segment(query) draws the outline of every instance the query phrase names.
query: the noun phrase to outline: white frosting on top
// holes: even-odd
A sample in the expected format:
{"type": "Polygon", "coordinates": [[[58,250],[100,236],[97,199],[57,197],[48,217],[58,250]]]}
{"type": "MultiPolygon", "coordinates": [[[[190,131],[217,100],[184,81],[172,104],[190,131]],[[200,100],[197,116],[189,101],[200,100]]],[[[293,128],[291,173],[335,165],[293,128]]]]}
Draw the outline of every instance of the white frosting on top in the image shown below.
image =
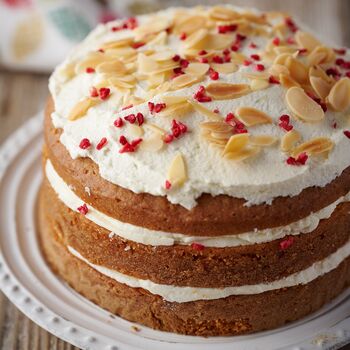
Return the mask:
{"type": "MultiPolygon", "coordinates": [[[[231,235],[227,235],[215,237],[203,236],[191,236],[178,233],[174,233],[152,230],[120,221],[101,212],[89,205],[89,209],[86,217],[96,224],[112,232],[111,236],[116,235],[125,239],[146,245],[159,246],[169,246],[177,244],[186,245],[196,242],[208,247],[228,247],[246,245],[267,242],[282,238],[288,235],[297,235],[310,232],[317,228],[320,220],[329,218],[338,205],[343,202],[350,200],[350,194],[340,198],[335,202],[315,213],[311,214],[305,218],[285,226],[254,231],[231,235]]],[[[52,187],[61,201],[69,208],[74,211],[84,203],[70,188],[57,173],[48,159],[45,168],[46,175],[52,187]]]]}
{"type": "MultiPolygon", "coordinates": [[[[151,115],[146,102],[127,110],[121,111],[122,103],[122,94],[111,88],[111,97],[90,109],[85,117],[75,121],[67,121],[68,114],[78,101],[89,95],[89,89],[101,80],[100,74],[90,74],[82,73],[67,81],[60,72],[70,64],[80,60],[89,52],[98,50],[103,43],[134,35],[132,30],[112,32],[111,27],[117,23],[110,23],[97,27],[89,36],[55,71],[50,79],[50,90],[55,103],[55,111],[52,115],[54,126],[64,129],[60,140],[73,158],[82,157],[90,157],[99,167],[100,175],[106,180],[137,193],[148,193],[159,196],[166,196],[170,202],[179,204],[189,209],[196,205],[196,199],[203,193],[214,195],[224,194],[246,199],[248,205],[266,203],[271,203],[277,196],[295,196],[309,186],[324,186],[340,175],[342,171],[350,165],[350,140],[342,133],[349,128],[347,114],[328,111],[324,120],[317,123],[305,123],[292,117],[292,123],[305,141],[315,137],[328,137],[334,142],[335,146],[328,159],[310,158],[305,166],[291,166],[286,164],[287,155],[283,154],[278,146],[266,148],[257,156],[241,162],[223,159],[218,150],[210,146],[200,135],[199,124],[207,119],[195,111],[181,118],[190,130],[183,137],[167,145],[157,153],[143,150],[132,153],[119,153],[121,146],[118,140],[120,135],[128,136],[127,127],[117,128],[112,125],[116,118],[139,112],[143,113],[146,120],[169,131],[172,118],[151,115]],[[188,179],[183,186],[167,190],[164,186],[169,166],[177,151],[181,153],[185,160],[188,175],[188,179]],[[102,137],[107,137],[109,143],[100,152],[94,148],[102,137]],[[79,143],[84,138],[88,138],[93,146],[86,150],[79,148],[79,143]],[[332,127],[336,120],[337,128],[332,127]]],[[[248,129],[251,135],[266,134],[281,138],[285,133],[278,125],[280,115],[290,114],[286,106],[285,99],[286,89],[279,85],[272,84],[268,89],[256,91],[237,99],[211,102],[203,104],[211,110],[218,108],[223,116],[241,106],[249,106],[262,110],[273,118],[274,124],[257,125],[248,129]]],[[[262,37],[249,37],[243,44],[241,52],[248,56],[253,53],[257,53],[267,44],[267,39],[262,37]],[[252,41],[257,45],[257,50],[248,46],[252,41]]],[[[167,92],[153,98],[152,102],[162,102],[162,95],[175,95],[192,97],[199,86],[212,82],[208,77],[202,82],[175,92],[167,92]]],[[[233,83],[250,82],[240,74],[244,71],[254,71],[254,64],[248,67],[241,65],[238,71],[232,74],[220,74],[220,81],[233,83]]],[[[177,36],[172,35],[167,46],[176,53],[181,53],[179,47],[181,42],[177,36]]],[[[173,19],[176,10],[170,9],[158,14],[169,20],[173,19]]],[[[133,94],[142,98],[147,94],[140,82],[133,94]]],[[[152,15],[138,18],[141,24],[152,20],[152,15]]],[[[165,46],[156,46],[155,51],[165,50],[165,46]]],[[[150,131],[145,129],[144,139],[150,136],[150,131]]],[[[149,49],[148,44],[137,50],[141,51],[149,49]]],[[[197,9],[188,9],[194,13],[197,9]]]]}
{"type": "Polygon", "coordinates": [[[210,300],[224,298],[233,295],[248,295],[257,294],[273,290],[306,284],[323,275],[333,270],[344,260],[350,255],[350,240],[345,245],[326,258],[313,264],[306,269],[283,278],[272,282],[253,285],[246,285],[234,287],[216,288],[181,287],[177,286],[157,284],[149,280],[138,279],[99,265],[92,264],[73,248],[68,246],[70,253],[83,261],[102,274],[128,286],[134,288],[142,288],[153,294],[158,295],[170,302],[177,302],[181,303],[199,300],[210,300]]]}

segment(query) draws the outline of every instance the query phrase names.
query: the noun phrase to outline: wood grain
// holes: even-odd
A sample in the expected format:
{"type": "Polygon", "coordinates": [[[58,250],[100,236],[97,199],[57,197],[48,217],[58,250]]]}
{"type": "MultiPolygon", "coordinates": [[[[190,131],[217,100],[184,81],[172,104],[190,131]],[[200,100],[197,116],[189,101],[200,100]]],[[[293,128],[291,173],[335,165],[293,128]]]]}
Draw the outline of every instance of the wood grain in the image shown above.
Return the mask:
{"type": "MultiPolygon", "coordinates": [[[[257,7],[263,9],[271,9],[287,11],[306,23],[321,37],[335,45],[350,46],[350,28],[348,20],[350,12],[350,0],[345,0],[238,0],[234,1],[221,1],[249,7],[257,7]]],[[[42,109],[48,94],[47,85],[47,76],[27,73],[9,72],[0,68],[0,143],[14,130],[32,115],[42,109]]],[[[78,349],[48,333],[33,323],[12,305],[4,295],[0,293],[0,350],[65,350],[78,349]]],[[[175,1],[171,2],[177,5],[188,4],[192,5],[199,4],[214,4],[214,1],[191,0],[175,1]]],[[[164,1],[168,4],[172,1],[164,1]]]]}

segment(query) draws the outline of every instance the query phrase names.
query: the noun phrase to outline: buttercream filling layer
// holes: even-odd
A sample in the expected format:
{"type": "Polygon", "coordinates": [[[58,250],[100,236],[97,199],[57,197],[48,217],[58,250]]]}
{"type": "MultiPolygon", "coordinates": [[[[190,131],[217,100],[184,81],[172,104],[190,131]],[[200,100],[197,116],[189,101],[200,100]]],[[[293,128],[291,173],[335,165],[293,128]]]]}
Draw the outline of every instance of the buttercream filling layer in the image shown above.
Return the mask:
{"type": "Polygon", "coordinates": [[[69,252],[76,257],[84,262],[97,271],[106,276],[113,279],[118,282],[133,288],[142,288],[153,294],[161,296],[165,301],[182,303],[200,300],[211,300],[223,298],[233,295],[250,295],[262,293],[273,290],[291,287],[299,285],[304,285],[325,274],[333,270],[344,260],[350,255],[350,240],[345,245],[326,258],[313,264],[305,270],[298,272],[281,279],[268,283],[264,283],[252,285],[247,285],[234,287],[214,288],[181,287],[177,286],[160,284],[155,283],[149,280],[139,279],[132,277],[102,266],[91,263],[72,247],[68,246],[69,252]]]}
{"type": "MultiPolygon", "coordinates": [[[[288,235],[297,235],[310,232],[316,229],[320,221],[329,218],[339,204],[350,200],[350,193],[342,197],[330,205],[300,220],[285,226],[261,230],[257,230],[233,235],[225,235],[217,237],[201,236],[190,236],[179,233],[174,233],[152,230],[120,221],[105,214],[88,205],[89,210],[85,217],[92,222],[112,232],[112,234],[131,241],[142,244],[156,246],[187,245],[194,242],[202,244],[209,247],[228,247],[248,245],[267,242],[282,238],[288,235]]],[[[54,168],[50,160],[46,162],[45,170],[47,178],[60,200],[69,208],[74,211],[84,203],[65,182],[59,175],[54,168]]]]}

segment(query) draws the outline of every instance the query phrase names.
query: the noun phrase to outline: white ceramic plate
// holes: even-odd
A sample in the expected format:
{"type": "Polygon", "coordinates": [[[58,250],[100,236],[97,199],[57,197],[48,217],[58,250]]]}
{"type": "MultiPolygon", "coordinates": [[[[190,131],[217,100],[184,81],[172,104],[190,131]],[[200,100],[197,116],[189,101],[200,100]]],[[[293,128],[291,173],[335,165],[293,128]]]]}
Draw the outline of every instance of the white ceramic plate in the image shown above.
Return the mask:
{"type": "Polygon", "coordinates": [[[10,137],[3,145],[0,151],[0,278],[0,287],[10,300],[27,316],[42,327],[59,337],[83,349],[114,350],[129,350],[134,349],[157,350],[215,350],[257,350],[290,349],[294,350],[323,349],[336,349],[350,342],[350,290],[346,291],[334,301],[318,312],[304,319],[277,330],[239,337],[218,337],[208,338],[185,336],[155,331],[139,325],[140,332],[135,332],[131,323],[112,315],[81,297],[53,274],[46,265],[41,255],[36,237],[35,208],[36,199],[41,180],[41,165],[40,156],[42,141],[42,114],[32,119],[10,137]]]}

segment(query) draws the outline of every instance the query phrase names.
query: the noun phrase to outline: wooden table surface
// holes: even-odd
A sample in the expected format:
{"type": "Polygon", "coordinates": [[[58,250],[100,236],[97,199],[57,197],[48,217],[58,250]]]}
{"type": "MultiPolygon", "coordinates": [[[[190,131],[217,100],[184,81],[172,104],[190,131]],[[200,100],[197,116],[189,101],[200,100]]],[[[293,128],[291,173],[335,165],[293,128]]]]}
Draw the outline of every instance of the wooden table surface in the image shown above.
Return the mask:
{"type": "MultiPolygon", "coordinates": [[[[321,37],[337,45],[342,45],[350,47],[350,27],[349,23],[350,9],[350,0],[345,0],[238,0],[234,1],[225,1],[246,6],[254,6],[265,9],[285,10],[306,23],[321,37]]],[[[35,113],[42,109],[48,94],[47,85],[47,75],[15,72],[10,72],[0,68],[0,143],[14,130],[35,113]]],[[[55,337],[34,324],[12,305],[4,295],[0,292],[0,350],[65,350],[77,348],[55,337]]],[[[192,4],[205,3],[205,1],[193,0],[183,2],[192,4]]],[[[182,1],[173,2],[178,4],[182,1]]],[[[211,0],[206,3],[213,3],[211,0]]]]}

